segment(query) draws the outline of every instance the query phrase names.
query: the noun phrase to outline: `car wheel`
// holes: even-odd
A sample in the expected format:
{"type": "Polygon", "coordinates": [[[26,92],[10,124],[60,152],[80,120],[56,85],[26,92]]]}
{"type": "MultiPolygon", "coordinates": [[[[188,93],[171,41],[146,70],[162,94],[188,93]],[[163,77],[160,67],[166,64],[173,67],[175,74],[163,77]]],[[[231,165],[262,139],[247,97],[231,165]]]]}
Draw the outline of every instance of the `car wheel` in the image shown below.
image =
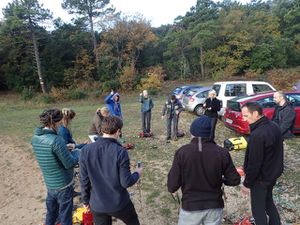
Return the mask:
{"type": "Polygon", "coordinates": [[[203,115],[205,111],[202,105],[198,105],[196,106],[194,111],[197,116],[199,116],[203,115]]]}

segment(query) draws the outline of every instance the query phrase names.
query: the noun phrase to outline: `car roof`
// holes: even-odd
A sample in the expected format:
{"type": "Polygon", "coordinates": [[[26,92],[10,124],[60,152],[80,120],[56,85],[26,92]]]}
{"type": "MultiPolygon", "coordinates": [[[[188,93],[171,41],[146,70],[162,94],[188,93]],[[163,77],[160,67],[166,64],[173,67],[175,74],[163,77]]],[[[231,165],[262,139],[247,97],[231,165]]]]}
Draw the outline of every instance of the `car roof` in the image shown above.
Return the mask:
{"type": "Polygon", "coordinates": [[[265,84],[269,84],[268,82],[260,81],[248,81],[241,80],[237,81],[221,81],[213,83],[215,84],[225,84],[223,83],[229,84],[234,83],[232,84],[237,83],[252,83],[265,84]]]}
{"type": "MultiPolygon", "coordinates": [[[[274,91],[269,91],[271,92],[258,93],[258,94],[243,96],[236,97],[228,101],[235,101],[241,103],[249,102],[250,101],[259,99],[267,97],[274,96],[272,95],[276,92],[274,91]]],[[[300,94],[300,91],[288,91],[286,92],[282,92],[285,94],[300,94]]]]}
{"type": "Polygon", "coordinates": [[[204,86],[200,88],[199,87],[199,91],[198,89],[196,93],[195,91],[195,94],[193,95],[195,95],[201,92],[206,91],[211,89],[211,87],[209,86],[204,86]]]}

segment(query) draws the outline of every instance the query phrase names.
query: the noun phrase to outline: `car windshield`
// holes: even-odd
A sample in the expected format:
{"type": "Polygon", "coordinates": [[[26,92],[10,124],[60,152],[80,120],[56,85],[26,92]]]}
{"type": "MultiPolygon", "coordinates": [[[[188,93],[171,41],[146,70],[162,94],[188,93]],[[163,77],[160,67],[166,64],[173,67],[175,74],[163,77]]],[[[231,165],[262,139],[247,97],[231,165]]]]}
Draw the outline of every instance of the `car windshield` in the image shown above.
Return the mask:
{"type": "Polygon", "coordinates": [[[239,102],[229,100],[227,103],[227,106],[230,110],[240,112],[241,111],[240,104],[239,102]]]}

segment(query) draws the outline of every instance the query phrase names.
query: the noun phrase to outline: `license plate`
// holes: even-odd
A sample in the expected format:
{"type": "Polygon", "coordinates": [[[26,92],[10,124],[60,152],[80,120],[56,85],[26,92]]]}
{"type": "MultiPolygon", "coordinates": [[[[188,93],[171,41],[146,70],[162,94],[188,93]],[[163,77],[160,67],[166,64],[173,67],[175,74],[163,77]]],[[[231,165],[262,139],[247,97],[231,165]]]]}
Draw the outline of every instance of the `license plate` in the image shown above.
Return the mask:
{"type": "Polygon", "coordinates": [[[230,119],[226,118],[225,121],[230,124],[232,124],[233,121],[230,119]]]}

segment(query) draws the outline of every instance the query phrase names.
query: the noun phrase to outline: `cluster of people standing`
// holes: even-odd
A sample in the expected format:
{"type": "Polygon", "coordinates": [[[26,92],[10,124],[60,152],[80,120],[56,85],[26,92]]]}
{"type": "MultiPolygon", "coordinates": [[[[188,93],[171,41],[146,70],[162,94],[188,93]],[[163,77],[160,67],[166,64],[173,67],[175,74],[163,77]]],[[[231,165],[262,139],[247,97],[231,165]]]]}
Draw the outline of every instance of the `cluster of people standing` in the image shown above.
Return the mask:
{"type": "MultiPolygon", "coordinates": [[[[127,188],[137,183],[142,174],[143,168],[138,166],[131,172],[129,155],[119,141],[122,136],[123,119],[120,101],[120,95],[113,91],[104,99],[107,106],[96,110],[89,133],[99,136],[95,142],[77,144],[73,139],[69,127],[71,121],[76,115],[73,109],[52,109],[44,111],[40,116],[41,127],[36,128],[32,141],[33,150],[42,172],[47,189],[46,208],[47,206],[46,225],[55,225],[58,221],[62,225],[72,225],[72,218],[74,183],[73,179],[74,173],[73,168],[79,165],[81,194],[82,201],[85,207],[92,211],[95,225],[112,225],[112,217],[118,218],[128,225],[140,225],[136,211],[128,193],[127,188]]],[[[228,151],[216,144],[214,140],[220,102],[216,97],[216,92],[211,90],[208,97],[203,106],[206,110],[204,115],[197,118],[190,124],[191,142],[179,148],[175,153],[172,165],[168,174],[167,185],[168,191],[174,195],[180,188],[182,193],[182,201],[178,224],[182,225],[203,224],[221,224],[224,204],[222,196],[222,185],[235,186],[240,184],[241,178],[235,167],[228,151]]],[[[272,191],[276,181],[283,171],[283,142],[284,134],[283,129],[263,115],[262,108],[257,102],[250,102],[242,106],[242,116],[249,124],[251,132],[248,138],[248,144],[245,156],[244,165],[245,179],[243,183],[245,188],[250,188],[251,206],[256,225],[280,225],[280,218],[273,200],[272,191]]],[[[166,119],[167,134],[165,140],[178,139],[178,121],[180,113],[183,109],[180,102],[173,95],[164,105],[161,116],[166,119]]],[[[154,106],[153,101],[145,89],[138,98],[141,104],[142,130],[143,134],[151,134],[151,111],[154,106]]],[[[274,117],[275,122],[284,120],[282,108],[274,117]]]]}

